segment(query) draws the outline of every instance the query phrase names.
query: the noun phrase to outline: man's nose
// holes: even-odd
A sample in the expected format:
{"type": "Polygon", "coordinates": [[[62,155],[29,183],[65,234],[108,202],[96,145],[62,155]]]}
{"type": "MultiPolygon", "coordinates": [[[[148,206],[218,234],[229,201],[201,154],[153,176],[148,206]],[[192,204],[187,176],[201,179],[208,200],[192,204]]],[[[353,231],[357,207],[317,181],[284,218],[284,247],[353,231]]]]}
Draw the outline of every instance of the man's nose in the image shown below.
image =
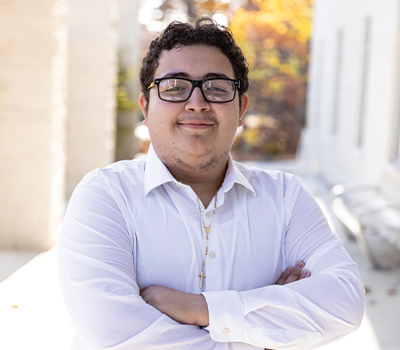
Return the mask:
{"type": "Polygon", "coordinates": [[[192,94],[186,103],[185,108],[186,110],[191,111],[199,112],[202,111],[208,111],[210,108],[210,103],[204,99],[204,97],[200,89],[200,87],[195,87],[193,90],[192,94]]]}

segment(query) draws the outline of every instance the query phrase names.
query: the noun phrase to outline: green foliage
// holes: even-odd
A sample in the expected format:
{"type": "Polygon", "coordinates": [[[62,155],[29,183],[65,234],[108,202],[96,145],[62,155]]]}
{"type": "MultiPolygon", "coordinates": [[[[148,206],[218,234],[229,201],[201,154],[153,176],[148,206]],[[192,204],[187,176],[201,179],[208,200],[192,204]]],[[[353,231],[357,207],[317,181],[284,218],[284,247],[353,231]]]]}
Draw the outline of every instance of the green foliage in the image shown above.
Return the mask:
{"type": "Polygon", "coordinates": [[[119,60],[119,69],[117,79],[118,84],[116,93],[117,105],[117,111],[135,111],[139,108],[137,102],[132,99],[129,95],[127,87],[127,84],[133,80],[135,76],[135,70],[132,68],[127,68],[122,65],[119,60]]]}

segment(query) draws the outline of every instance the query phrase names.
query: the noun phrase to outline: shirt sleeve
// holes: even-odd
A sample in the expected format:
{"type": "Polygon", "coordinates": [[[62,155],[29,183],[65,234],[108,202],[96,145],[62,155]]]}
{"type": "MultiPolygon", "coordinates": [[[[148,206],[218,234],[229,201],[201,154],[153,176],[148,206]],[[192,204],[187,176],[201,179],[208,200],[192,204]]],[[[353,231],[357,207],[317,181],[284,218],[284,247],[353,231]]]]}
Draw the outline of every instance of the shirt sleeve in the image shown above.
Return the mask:
{"type": "Polygon", "coordinates": [[[356,265],[351,259],[336,236],[331,230],[320,208],[314,199],[299,183],[294,177],[289,183],[285,200],[286,221],[285,255],[287,266],[292,266],[299,260],[303,260],[311,273],[311,277],[281,286],[275,285],[247,291],[219,291],[203,293],[208,303],[210,321],[208,329],[213,340],[220,342],[242,342],[263,348],[301,350],[314,349],[339,339],[358,328],[361,323],[364,312],[364,289],[357,271],[356,265]]]}
{"type": "Polygon", "coordinates": [[[132,243],[124,217],[105,181],[99,175],[82,182],[75,191],[70,201],[64,221],[58,249],[58,259],[60,282],[65,302],[74,326],[81,340],[88,349],[215,349],[219,350],[231,348],[227,344],[217,343],[211,339],[208,331],[196,326],[179,324],[149,305],[140,297],[135,272],[132,243]]]}

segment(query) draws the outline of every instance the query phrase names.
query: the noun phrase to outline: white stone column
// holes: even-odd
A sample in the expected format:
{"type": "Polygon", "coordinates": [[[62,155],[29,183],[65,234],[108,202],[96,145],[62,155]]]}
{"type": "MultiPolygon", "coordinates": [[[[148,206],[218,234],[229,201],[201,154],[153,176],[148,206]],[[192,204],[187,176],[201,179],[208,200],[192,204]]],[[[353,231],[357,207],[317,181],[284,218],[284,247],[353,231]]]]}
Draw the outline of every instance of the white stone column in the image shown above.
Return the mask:
{"type": "Polygon", "coordinates": [[[67,133],[67,197],[71,194],[76,185],[88,171],[108,164],[114,161],[115,143],[115,94],[117,67],[117,31],[118,9],[117,0],[84,0],[70,0],[69,27],[69,73],[67,133]]]}
{"type": "Polygon", "coordinates": [[[1,1],[0,6],[0,192],[0,249],[11,248],[47,249],[56,242],[59,225],[64,211],[65,167],[65,141],[66,89],[66,30],[65,21],[67,9],[67,0],[31,0],[29,1],[1,1]]]}

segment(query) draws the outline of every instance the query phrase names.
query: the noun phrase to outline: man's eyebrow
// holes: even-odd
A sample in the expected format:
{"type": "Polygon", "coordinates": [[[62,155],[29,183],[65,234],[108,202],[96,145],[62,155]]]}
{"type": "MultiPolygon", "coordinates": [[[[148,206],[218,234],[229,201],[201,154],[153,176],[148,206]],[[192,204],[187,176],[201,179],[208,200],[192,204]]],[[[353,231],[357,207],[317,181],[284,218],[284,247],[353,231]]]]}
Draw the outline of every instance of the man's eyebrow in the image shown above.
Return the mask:
{"type": "Polygon", "coordinates": [[[207,73],[203,78],[205,79],[218,78],[233,79],[231,78],[227,75],[223,73],[207,73]]]}
{"type": "MultiPolygon", "coordinates": [[[[161,79],[166,78],[178,78],[178,77],[190,79],[190,77],[188,73],[182,72],[172,72],[170,73],[166,73],[163,77],[162,75],[161,79]]],[[[222,78],[229,79],[233,79],[227,75],[223,73],[210,72],[210,73],[205,74],[202,79],[222,78]]]]}
{"type": "Polygon", "coordinates": [[[172,78],[177,77],[189,78],[189,74],[188,74],[184,72],[172,72],[170,73],[166,73],[162,78],[162,79],[165,78],[170,78],[168,77],[172,78]]]}

